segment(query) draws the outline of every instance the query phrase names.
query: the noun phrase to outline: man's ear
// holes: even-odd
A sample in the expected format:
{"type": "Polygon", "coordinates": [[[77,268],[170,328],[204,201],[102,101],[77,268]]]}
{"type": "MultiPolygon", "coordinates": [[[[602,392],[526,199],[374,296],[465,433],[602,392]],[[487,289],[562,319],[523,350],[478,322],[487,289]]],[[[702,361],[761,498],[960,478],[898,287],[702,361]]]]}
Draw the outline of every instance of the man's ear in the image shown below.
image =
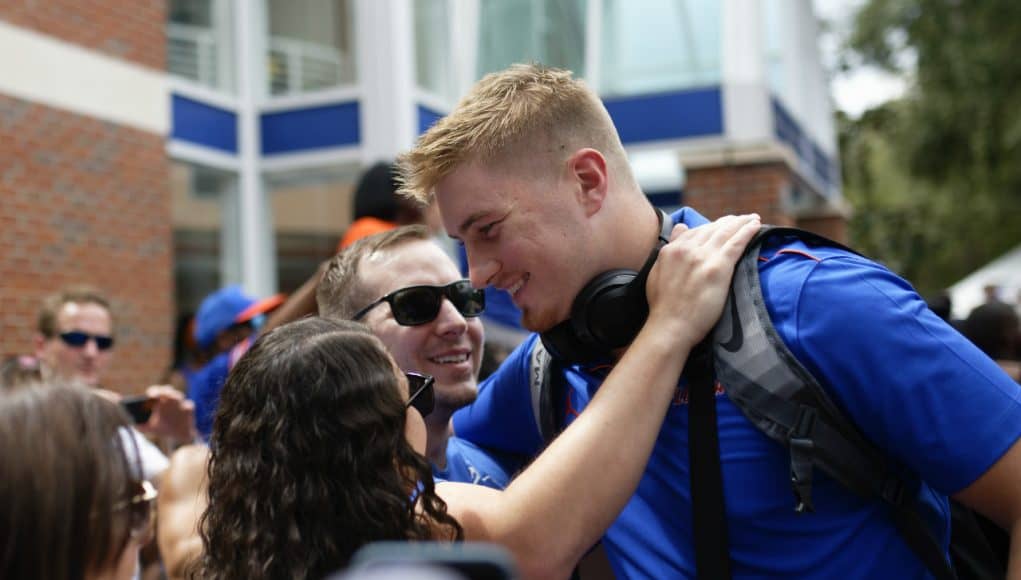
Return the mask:
{"type": "Polygon", "coordinates": [[[34,355],[37,359],[42,360],[43,356],[43,352],[46,342],[46,337],[42,334],[37,332],[34,336],[33,340],[34,348],[34,355]]]}
{"type": "Polygon", "coordinates": [[[568,169],[570,176],[577,185],[577,199],[584,209],[586,216],[591,216],[600,210],[608,190],[608,179],[606,159],[599,151],[589,148],[583,148],[575,152],[568,160],[568,169]]]}

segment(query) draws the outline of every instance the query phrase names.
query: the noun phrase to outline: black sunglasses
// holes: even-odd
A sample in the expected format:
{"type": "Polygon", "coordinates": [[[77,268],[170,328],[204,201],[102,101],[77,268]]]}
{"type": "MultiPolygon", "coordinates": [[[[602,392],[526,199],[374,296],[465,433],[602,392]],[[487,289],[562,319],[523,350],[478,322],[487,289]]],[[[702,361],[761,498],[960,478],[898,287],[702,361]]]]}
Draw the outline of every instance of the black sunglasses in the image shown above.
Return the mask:
{"type": "Polygon", "coordinates": [[[151,532],[156,513],[155,501],[158,496],[158,492],[152,484],[146,480],[131,483],[131,494],[129,498],[114,505],[114,511],[128,510],[130,531],[132,537],[138,537],[151,532]]]}
{"type": "Polygon", "coordinates": [[[448,298],[463,317],[477,317],[485,310],[485,295],[483,290],[473,288],[469,280],[460,280],[445,286],[412,286],[400,289],[386,295],[365,307],[353,316],[353,320],[359,320],[374,307],[383,302],[389,303],[395,320],[399,324],[406,326],[413,326],[425,324],[434,320],[440,312],[443,297],[448,298]]]}
{"type": "Polygon", "coordinates": [[[428,415],[433,411],[435,402],[434,389],[434,377],[414,372],[405,372],[411,394],[407,402],[406,407],[415,407],[423,417],[428,415]]]}
{"type": "Polygon", "coordinates": [[[67,345],[76,348],[80,348],[85,346],[89,340],[95,340],[97,349],[103,351],[110,349],[114,343],[113,337],[101,335],[94,335],[79,331],[72,331],[59,334],[60,339],[67,345]]]}

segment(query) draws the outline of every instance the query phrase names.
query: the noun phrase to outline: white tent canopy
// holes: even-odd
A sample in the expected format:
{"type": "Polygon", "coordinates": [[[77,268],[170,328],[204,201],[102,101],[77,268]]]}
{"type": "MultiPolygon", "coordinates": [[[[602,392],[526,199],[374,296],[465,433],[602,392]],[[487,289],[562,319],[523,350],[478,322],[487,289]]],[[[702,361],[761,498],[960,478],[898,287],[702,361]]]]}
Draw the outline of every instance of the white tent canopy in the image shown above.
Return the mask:
{"type": "Polygon", "coordinates": [[[956,283],[948,289],[953,306],[952,317],[960,319],[966,318],[973,308],[982,304],[986,300],[984,288],[988,286],[995,286],[999,288],[998,297],[1005,302],[1012,303],[1017,302],[1021,288],[1021,244],[1000,257],[956,283]]]}

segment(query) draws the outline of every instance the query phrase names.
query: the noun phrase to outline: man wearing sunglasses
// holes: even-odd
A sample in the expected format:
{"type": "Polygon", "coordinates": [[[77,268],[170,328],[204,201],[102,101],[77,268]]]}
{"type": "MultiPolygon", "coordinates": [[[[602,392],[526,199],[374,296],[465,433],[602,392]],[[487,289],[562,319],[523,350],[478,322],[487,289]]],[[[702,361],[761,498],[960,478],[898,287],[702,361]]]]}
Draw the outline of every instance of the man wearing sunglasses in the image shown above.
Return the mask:
{"type": "Polygon", "coordinates": [[[367,325],[389,349],[400,367],[408,373],[412,396],[410,403],[423,414],[428,431],[427,453],[437,478],[503,488],[520,465],[518,458],[508,455],[495,455],[451,435],[450,414],[475,400],[484,339],[483,327],[479,317],[485,306],[484,293],[462,278],[454,263],[431,238],[427,228],[412,225],[362,239],[330,261],[319,281],[316,296],[320,316],[357,320],[367,325]]]}
{"type": "MultiPolygon", "coordinates": [[[[109,398],[120,401],[121,395],[101,388],[112,361],[116,339],[114,335],[114,320],[109,299],[97,289],[86,286],[72,286],[46,297],[39,312],[35,350],[44,379],[67,381],[98,389],[109,398]]],[[[137,425],[140,431],[166,440],[173,445],[192,441],[194,437],[194,406],[177,390],[165,385],[155,385],[147,388],[145,394],[152,399],[152,412],[147,422],[137,425]]],[[[146,479],[156,478],[167,466],[167,459],[160,451],[139,438],[146,479]]]]}

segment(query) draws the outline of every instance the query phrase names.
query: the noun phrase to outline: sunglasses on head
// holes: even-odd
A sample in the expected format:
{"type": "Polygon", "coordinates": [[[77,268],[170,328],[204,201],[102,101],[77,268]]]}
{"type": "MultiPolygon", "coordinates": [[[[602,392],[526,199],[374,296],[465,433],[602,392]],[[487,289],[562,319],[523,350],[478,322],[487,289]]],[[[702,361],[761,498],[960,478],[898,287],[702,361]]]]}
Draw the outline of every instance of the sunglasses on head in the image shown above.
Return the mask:
{"type": "Polygon", "coordinates": [[[373,308],[383,302],[389,303],[395,320],[398,324],[406,326],[422,325],[435,320],[440,311],[444,296],[450,301],[463,317],[478,317],[485,309],[485,296],[483,290],[473,288],[469,280],[460,280],[445,286],[431,286],[425,285],[402,288],[384,296],[370,304],[354,315],[353,320],[359,320],[373,308]]]}
{"type": "Polygon", "coordinates": [[[147,479],[131,483],[131,497],[114,505],[114,511],[124,510],[128,511],[131,537],[138,537],[148,533],[152,530],[152,525],[156,515],[155,503],[158,493],[154,486],[147,479]]]}
{"type": "Polygon", "coordinates": [[[110,349],[114,343],[113,336],[95,335],[79,331],[71,331],[59,334],[59,338],[67,345],[71,347],[78,348],[84,347],[89,340],[94,340],[98,350],[103,351],[110,349]]]}
{"type": "Polygon", "coordinates": [[[434,392],[434,377],[414,372],[404,372],[408,382],[410,395],[405,407],[415,407],[424,418],[433,411],[435,401],[434,392]]]}

